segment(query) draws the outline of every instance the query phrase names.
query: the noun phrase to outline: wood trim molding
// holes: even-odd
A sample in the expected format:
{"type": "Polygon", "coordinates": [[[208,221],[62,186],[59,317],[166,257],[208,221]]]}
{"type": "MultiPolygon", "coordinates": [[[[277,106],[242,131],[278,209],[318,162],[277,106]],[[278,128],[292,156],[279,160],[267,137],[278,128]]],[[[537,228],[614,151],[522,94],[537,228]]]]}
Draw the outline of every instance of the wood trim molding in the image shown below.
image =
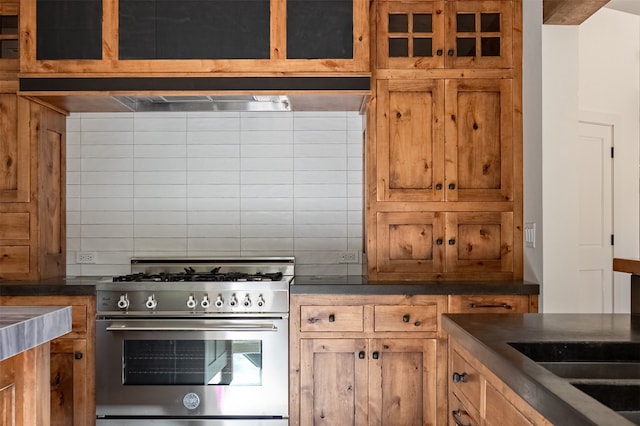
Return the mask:
{"type": "Polygon", "coordinates": [[[544,0],[543,3],[543,23],[553,25],[579,25],[611,0],[544,0]]]}

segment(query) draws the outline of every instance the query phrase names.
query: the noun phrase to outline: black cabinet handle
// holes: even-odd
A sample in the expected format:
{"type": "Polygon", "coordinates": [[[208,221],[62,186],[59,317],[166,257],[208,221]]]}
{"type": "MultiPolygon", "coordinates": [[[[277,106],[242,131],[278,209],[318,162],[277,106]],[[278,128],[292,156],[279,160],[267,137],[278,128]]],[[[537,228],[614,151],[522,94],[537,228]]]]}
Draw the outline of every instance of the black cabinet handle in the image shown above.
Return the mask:
{"type": "Polygon", "coordinates": [[[330,314],[328,318],[329,322],[335,322],[335,316],[334,314],[330,314]]]}
{"type": "Polygon", "coordinates": [[[457,426],[472,426],[471,422],[464,424],[460,418],[466,415],[468,418],[469,414],[464,410],[458,409],[452,411],[452,416],[454,421],[457,426]]]}
{"type": "Polygon", "coordinates": [[[442,56],[443,55],[443,51],[442,49],[438,49],[436,52],[437,57],[438,56],[442,56]]]}
{"type": "Polygon", "coordinates": [[[470,308],[502,308],[508,310],[510,310],[514,308],[510,305],[506,303],[498,304],[482,304],[470,303],[470,308]]]}
{"type": "Polygon", "coordinates": [[[448,186],[449,190],[454,190],[456,186],[455,183],[450,183],[448,186]]]}
{"type": "Polygon", "coordinates": [[[440,238],[436,240],[436,245],[442,245],[443,243],[443,239],[440,238]]]}
{"type": "Polygon", "coordinates": [[[456,241],[455,239],[450,239],[448,242],[449,245],[455,245],[456,241]]]}
{"type": "Polygon", "coordinates": [[[452,376],[452,379],[454,383],[464,383],[467,381],[467,377],[466,373],[460,373],[454,372],[452,376]]]}
{"type": "Polygon", "coordinates": [[[359,359],[365,359],[365,353],[364,351],[360,351],[358,354],[359,359]]]}
{"type": "Polygon", "coordinates": [[[453,49],[449,49],[447,53],[450,57],[454,56],[454,52],[455,53],[453,49]]]}
{"type": "Polygon", "coordinates": [[[437,189],[435,190],[442,190],[443,186],[441,183],[437,183],[435,188],[437,189]]]}
{"type": "Polygon", "coordinates": [[[402,320],[404,323],[408,323],[410,319],[410,315],[409,314],[405,314],[402,318],[402,320]]]}
{"type": "Polygon", "coordinates": [[[79,360],[83,358],[83,353],[81,352],[75,352],[74,354],[74,358],[77,360],[79,360]]]}
{"type": "Polygon", "coordinates": [[[375,359],[379,359],[379,353],[380,352],[376,351],[372,353],[372,358],[375,359]]]}

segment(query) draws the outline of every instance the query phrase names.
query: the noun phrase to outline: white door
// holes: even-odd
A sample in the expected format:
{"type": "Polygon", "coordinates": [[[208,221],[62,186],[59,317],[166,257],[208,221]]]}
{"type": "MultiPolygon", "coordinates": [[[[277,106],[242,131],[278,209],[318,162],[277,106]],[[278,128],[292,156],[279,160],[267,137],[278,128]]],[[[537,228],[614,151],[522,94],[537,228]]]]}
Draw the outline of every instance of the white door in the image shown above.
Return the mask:
{"type": "Polygon", "coordinates": [[[579,156],[578,163],[579,189],[579,213],[578,268],[579,282],[577,286],[578,290],[574,296],[577,300],[574,306],[579,307],[579,312],[592,313],[613,313],[613,273],[612,268],[613,246],[611,241],[613,232],[612,169],[612,126],[580,122],[579,127],[579,156]]]}

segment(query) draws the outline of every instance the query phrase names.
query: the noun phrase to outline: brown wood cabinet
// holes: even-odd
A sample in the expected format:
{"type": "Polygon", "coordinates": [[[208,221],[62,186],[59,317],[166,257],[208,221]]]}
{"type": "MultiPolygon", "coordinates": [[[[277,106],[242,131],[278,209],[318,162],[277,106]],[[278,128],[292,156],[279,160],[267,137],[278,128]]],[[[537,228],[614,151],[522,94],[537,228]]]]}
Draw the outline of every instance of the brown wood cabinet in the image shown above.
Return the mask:
{"type": "Polygon", "coordinates": [[[137,74],[164,74],[178,73],[183,76],[193,73],[245,73],[266,75],[276,73],[369,73],[369,0],[342,0],[338,2],[286,0],[253,0],[231,5],[223,1],[161,2],[157,8],[154,2],[104,0],[99,4],[59,0],[40,3],[35,0],[21,0],[21,71],[25,73],[60,74],[64,73],[137,74]],[[54,13],[63,6],[84,25],[69,24],[72,20],[54,13]],[[49,14],[46,25],[38,26],[39,22],[45,22],[39,14],[49,14]]]}
{"type": "Polygon", "coordinates": [[[449,394],[450,411],[448,425],[453,426],[463,424],[471,426],[480,425],[550,425],[551,423],[535,410],[523,399],[485,367],[470,353],[453,339],[449,340],[450,371],[449,394]]]}
{"type": "Polygon", "coordinates": [[[512,62],[513,2],[501,0],[459,1],[426,1],[414,2],[398,0],[380,0],[378,11],[377,67],[383,69],[422,69],[445,68],[511,68],[512,62]]]}
{"type": "Polygon", "coordinates": [[[295,425],[392,425],[396,424],[435,425],[445,414],[446,402],[437,390],[437,384],[442,382],[444,373],[437,359],[446,356],[446,348],[439,339],[439,318],[446,306],[446,296],[364,296],[336,295],[292,295],[291,300],[291,323],[290,376],[291,396],[290,424],[295,425]]]}
{"type": "Polygon", "coordinates": [[[48,371],[47,365],[49,361],[49,343],[47,342],[9,358],[0,362],[0,424],[4,426],[49,426],[49,416],[47,379],[46,375],[48,371]]]}
{"type": "Polygon", "coordinates": [[[0,306],[72,306],[72,332],[50,342],[50,349],[47,355],[50,363],[50,405],[51,411],[50,426],[87,426],[95,424],[95,317],[96,311],[95,296],[1,296],[0,301],[0,306]]]}
{"type": "MultiPolygon", "coordinates": [[[[448,403],[446,372],[448,368],[447,342],[440,328],[441,313],[516,313],[537,312],[537,295],[504,294],[450,295],[385,295],[295,294],[291,296],[290,339],[290,425],[440,425],[449,423],[450,412],[459,406],[461,417],[464,408],[456,395],[450,394],[448,403]]],[[[480,395],[480,382],[469,381],[464,402],[473,401],[468,411],[472,419],[479,419],[480,395]]],[[[461,371],[473,371],[458,358],[454,367],[461,371]]]]}
{"type": "Polygon", "coordinates": [[[64,276],[66,265],[66,233],[65,229],[66,181],[65,172],[66,156],[65,140],[66,124],[64,115],[12,93],[0,94],[0,109],[3,113],[0,122],[0,127],[6,131],[2,140],[0,168],[0,280],[30,280],[64,276]]]}
{"type": "Polygon", "coordinates": [[[522,280],[522,178],[521,95],[521,1],[435,1],[417,2],[381,0],[377,4],[377,27],[373,38],[377,44],[375,95],[368,114],[366,192],[367,273],[369,280],[522,280]],[[408,43],[405,55],[396,49],[408,43]]]}

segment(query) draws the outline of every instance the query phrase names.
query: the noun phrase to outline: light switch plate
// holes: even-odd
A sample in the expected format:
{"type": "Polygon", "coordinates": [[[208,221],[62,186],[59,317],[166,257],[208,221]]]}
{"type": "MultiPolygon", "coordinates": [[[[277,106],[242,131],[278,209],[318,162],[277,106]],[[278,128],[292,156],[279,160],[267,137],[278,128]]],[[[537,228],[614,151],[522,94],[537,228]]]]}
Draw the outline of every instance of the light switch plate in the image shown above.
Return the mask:
{"type": "Polygon", "coordinates": [[[524,231],[525,247],[530,248],[535,248],[535,244],[536,224],[534,223],[525,223],[524,226],[524,231]]]}

